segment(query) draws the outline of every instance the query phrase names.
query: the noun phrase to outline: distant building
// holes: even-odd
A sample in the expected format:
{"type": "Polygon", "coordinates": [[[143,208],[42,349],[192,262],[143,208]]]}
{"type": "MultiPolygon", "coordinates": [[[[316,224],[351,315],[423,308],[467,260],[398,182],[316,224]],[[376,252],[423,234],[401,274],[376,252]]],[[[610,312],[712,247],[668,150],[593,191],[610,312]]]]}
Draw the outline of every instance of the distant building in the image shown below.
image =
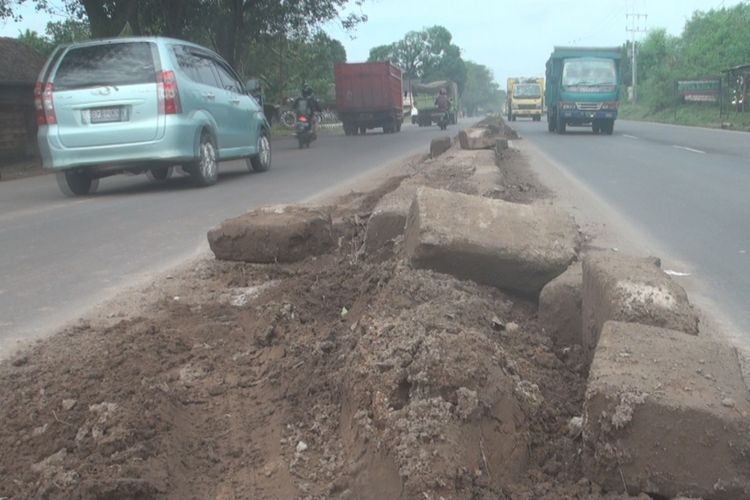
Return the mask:
{"type": "Polygon", "coordinates": [[[36,124],[34,114],[33,92],[35,82],[44,63],[44,58],[32,49],[14,39],[0,37],[0,163],[4,163],[14,160],[35,155],[37,151],[36,140],[36,124]]]}

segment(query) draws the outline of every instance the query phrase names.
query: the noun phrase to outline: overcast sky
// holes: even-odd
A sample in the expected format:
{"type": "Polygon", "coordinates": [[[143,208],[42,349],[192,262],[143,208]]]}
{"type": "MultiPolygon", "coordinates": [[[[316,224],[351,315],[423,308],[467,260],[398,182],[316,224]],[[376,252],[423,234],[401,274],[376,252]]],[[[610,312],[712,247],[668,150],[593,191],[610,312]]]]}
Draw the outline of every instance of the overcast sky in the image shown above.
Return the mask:
{"type": "MultiPolygon", "coordinates": [[[[694,11],[734,5],[739,0],[472,0],[366,0],[362,7],[353,9],[368,16],[368,22],[358,27],[355,32],[347,34],[334,22],[324,28],[333,36],[343,42],[350,62],[365,61],[371,47],[392,42],[401,38],[407,32],[438,24],[446,27],[453,35],[455,44],[463,49],[463,57],[490,67],[503,88],[507,76],[543,76],[545,63],[554,45],[607,46],[619,45],[631,36],[626,31],[626,12],[648,14],[647,20],[639,22],[641,28],[666,28],[669,33],[678,35],[694,11]]],[[[23,6],[24,20],[18,23],[0,21],[0,36],[15,36],[27,28],[43,32],[48,20],[62,19],[58,16],[37,13],[29,6],[23,6]]],[[[52,4],[59,5],[63,2],[53,0],[52,4]]],[[[646,35],[639,32],[638,38],[646,35]]]]}

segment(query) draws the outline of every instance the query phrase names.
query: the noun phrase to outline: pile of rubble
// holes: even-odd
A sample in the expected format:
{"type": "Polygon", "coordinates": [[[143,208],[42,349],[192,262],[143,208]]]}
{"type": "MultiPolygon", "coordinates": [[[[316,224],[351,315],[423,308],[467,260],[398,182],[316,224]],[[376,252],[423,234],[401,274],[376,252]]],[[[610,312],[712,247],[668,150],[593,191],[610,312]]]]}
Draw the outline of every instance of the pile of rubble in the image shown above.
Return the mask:
{"type": "Polygon", "coordinates": [[[750,495],[750,412],[747,358],[733,348],[704,337],[685,291],[661,270],[659,260],[585,249],[574,219],[540,199],[549,195],[511,145],[516,136],[501,122],[484,122],[478,127],[432,142],[429,158],[370,193],[357,193],[321,206],[267,206],[221,224],[207,235],[215,257],[156,284],[140,309],[103,325],[85,323],[0,366],[0,445],[7,452],[0,457],[0,496],[134,498],[198,496],[220,498],[590,498],[671,497],[740,498],[750,495]]]}

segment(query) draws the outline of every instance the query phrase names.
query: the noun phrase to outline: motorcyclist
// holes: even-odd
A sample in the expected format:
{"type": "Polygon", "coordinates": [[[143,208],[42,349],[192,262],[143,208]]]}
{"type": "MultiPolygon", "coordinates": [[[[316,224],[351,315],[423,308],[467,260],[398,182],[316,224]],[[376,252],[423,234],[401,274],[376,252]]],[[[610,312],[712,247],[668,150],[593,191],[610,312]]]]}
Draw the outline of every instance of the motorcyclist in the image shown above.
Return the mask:
{"type": "MultiPolygon", "coordinates": [[[[445,115],[449,112],[452,104],[450,97],[448,96],[445,88],[441,88],[435,100],[435,105],[437,110],[445,115]]],[[[447,117],[443,118],[447,121],[447,117]]]]}
{"type": "Polygon", "coordinates": [[[311,119],[313,124],[313,130],[315,131],[316,126],[315,113],[321,113],[322,109],[316,97],[315,97],[313,89],[308,85],[304,84],[302,89],[301,96],[295,99],[294,105],[294,109],[297,116],[304,115],[311,119]]]}

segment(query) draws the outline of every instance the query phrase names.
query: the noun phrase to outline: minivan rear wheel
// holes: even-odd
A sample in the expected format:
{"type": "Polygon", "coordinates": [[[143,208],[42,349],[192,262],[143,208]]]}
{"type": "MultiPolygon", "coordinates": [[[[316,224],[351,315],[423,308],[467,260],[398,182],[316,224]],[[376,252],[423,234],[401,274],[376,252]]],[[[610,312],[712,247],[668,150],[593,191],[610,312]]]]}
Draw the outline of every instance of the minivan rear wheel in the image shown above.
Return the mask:
{"type": "Polygon", "coordinates": [[[262,131],[258,138],[257,145],[257,154],[248,159],[248,169],[257,172],[266,172],[271,166],[272,156],[272,152],[270,140],[266,131],[262,131]]]}
{"type": "Polygon", "coordinates": [[[198,160],[189,168],[192,179],[199,185],[204,187],[212,185],[216,183],[218,178],[218,167],[216,149],[213,139],[209,133],[204,131],[201,136],[198,152],[198,160]]]}
{"type": "Polygon", "coordinates": [[[82,196],[94,193],[98,186],[98,180],[85,171],[65,171],[56,173],[56,179],[61,192],[67,196],[82,196]]]}

